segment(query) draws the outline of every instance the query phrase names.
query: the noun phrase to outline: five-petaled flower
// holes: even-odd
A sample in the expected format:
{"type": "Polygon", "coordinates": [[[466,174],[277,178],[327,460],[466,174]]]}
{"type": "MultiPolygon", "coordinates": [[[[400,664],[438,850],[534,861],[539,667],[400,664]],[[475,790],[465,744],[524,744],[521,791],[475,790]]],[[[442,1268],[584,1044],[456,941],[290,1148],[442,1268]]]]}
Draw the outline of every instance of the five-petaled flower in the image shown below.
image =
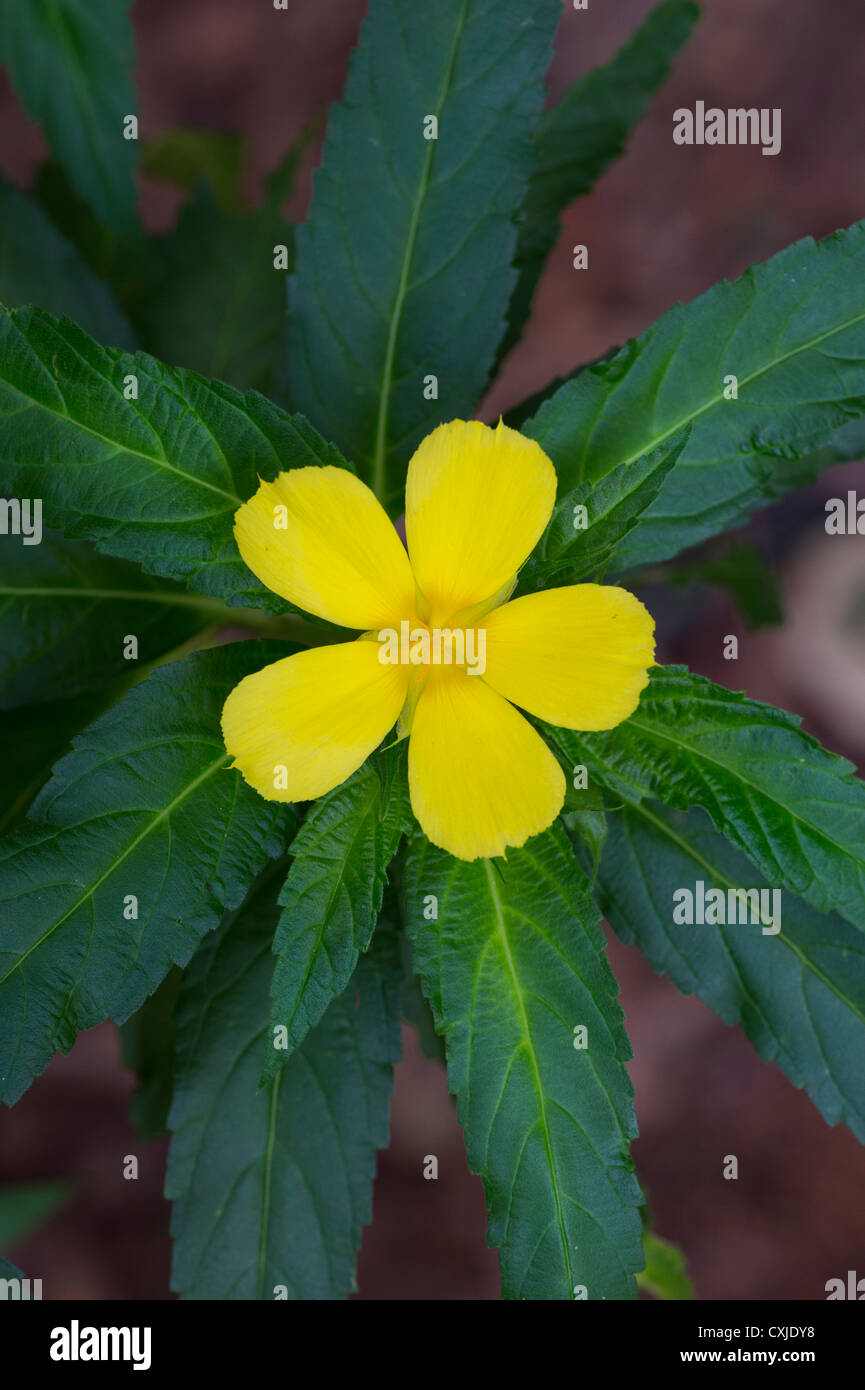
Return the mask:
{"type": "Polygon", "coordinates": [[[235,532],[243,559],[264,584],[299,608],[345,628],[363,630],[357,639],[300,651],[242,680],[225,703],[222,722],[226,746],[245,779],[269,800],[304,801],[320,796],[344,782],[382,742],[395,723],[409,739],[408,774],[413,812],[430,841],[463,860],[500,855],[546,829],[562,808],[567,784],[559,762],[517,706],[549,724],[585,731],[609,730],[634,712],[654,658],[652,617],[634,596],[620,588],[586,583],[529,594],[508,602],[519,570],[546,529],[556,497],[556,471],[538,444],[501,424],[495,430],[477,422],[451,421],[422,440],[409,465],[406,490],[406,549],[374,493],[351,472],[332,466],[298,468],[264,483],[236,515],[235,532]],[[379,633],[407,621],[415,629],[485,629],[485,670],[472,676],[463,665],[393,663],[380,660],[379,633]]]}

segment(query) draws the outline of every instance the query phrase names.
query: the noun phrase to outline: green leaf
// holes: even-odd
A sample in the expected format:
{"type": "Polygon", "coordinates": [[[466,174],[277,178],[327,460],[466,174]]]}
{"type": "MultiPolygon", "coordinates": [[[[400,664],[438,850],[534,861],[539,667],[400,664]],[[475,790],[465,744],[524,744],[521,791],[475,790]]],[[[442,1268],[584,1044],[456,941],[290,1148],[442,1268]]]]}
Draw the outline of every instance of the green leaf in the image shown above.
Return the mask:
{"type": "Polygon", "coordinates": [[[488,1243],[499,1247],[505,1298],[635,1298],[634,1272],[643,1266],[639,1209],[642,1198],[628,1153],[628,1140],[637,1132],[625,1062],[630,1052],[597,912],[561,828],[557,826],[501,860],[469,863],[451,858],[418,835],[411,844],[406,873],[406,898],[414,961],[447,1047],[449,1088],[455,1093],[471,1166],[484,1180],[489,1212],[488,1243]],[[587,1028],[587,1048],[578,1048],[580,1026],[587,1028]]]}
{"type": "Polygon", "coordinates": [[[39,167],[32,194],[63,238],[74,246],[81,261],[92,269],[99,280],[108,284],[116,302],[127,317],[150,287],[157,265],[152,239],[142,239],[139,229],[134,235],[122,235],[103,225],[86,202],[78,196],[62,168],[55,160],[49,159],[39,167]]]}
{"type": "Polygon", "coordinates": [[[10,314],[0,310],[0,451],[6,488],[11,495],[44,498],[44,524],[96,542],[100,551],[138,562],[150,573],[187,582],[195,590],[227,601],[282,613],[289,605],[258,582],[241,560],[232,531],[235,510],[257,490],[260,480],[297,466],[346,463],[301,417],[291,417],[254,392],[243,395],[230,387],[183,370],[171,370],[149,356],[102,349],[73,324],[29,308],[10,314]],[[126,399],[123,390],[129,376],[137,378],[138,399],[126,399]]]}
{"type": "Polygon", "coordinates": [[[58,1049],[69,1051],[77,1029],[91,1027],[109,1017],[121,1023],[142,1004],[175,963],[186,964],[204,933],[216,927],[224,910],[238,905],[250,880],[285,843],[287,809],[261,799],[229,766],[218,723],[225,698],[238,680],[290,649],[284,644],[243,642],[196,655],[155,671],[76,740],[31,809],[31,819],[0,844],[0,1098],[13,1104],[58,1049]],[[126,918],[131,896],[137,899],[137,917],[126,918]]]}
{"type": "MultiPolygon", "coordinates": [[[[583,864],[588,876],[594,879],[603,849],[607,832],[607,814],[601,789],[595,786],[579,790],[574,789],[569,778],[562,819],[570,837],[582,843],[588,851],[588,860],[583,864]]],[[[565,768],[566,777],[570,769],[565,768]]]]}
{"type": "Polygon", "coordinates": [[[577,373],[522,428],[549,453],[564,488],[603,477],[622,465],[632,464],[691,424],[689,440],[654,504],[615,552],[614,572],[673,555],[736,523],[779,493],[812,477],[814,450],[858,449],[865,425],[833,440],[833,431],[865,411],[865,222],[815,243],[808,237],[730,283],[722,281],[688,306],[678,305],[612,356],[577,373]],[[724,399],[725,377],[738,378],[738,399],[724,399]]]}
{"type": "Polygon", "coordinates": [[[294,152],[270,180],[265,200],[259,210],[243,213],[224,210],[207,184],[199,184],[194,200],[183,209],[176,229],[155,242],[162,270],[136,319],[142,341],[156,356],[213,377],[223,378],[239,389],[268,391],[284,337],[286,301],[286,271],[274,269],[274,247],[284,244],[291,258],[293,251],[293,229],[282,219],[281,206],[293,180],[298,157],[294,152]]]}
{"type": "Polygon", "coordinates": [[[381,917],[382,922],[390,924],[398,931],[402,969],[401,999],[404,1019],[414,1027],[422,1053],[427,1059],[446,1065],[446,1055],[444,1042],[437,1032],[431,1007],[423,992],[421,981],[415,970],[405,915],[404,869],[405,849],[403,846],[395,859],[389,883],[385,891],[381,917]]]}
{"type": "Polygon", "coordinates": [[[23,1184],[7,1183],[0,1185],[0,1247],[12,1248],[25,1240],[31,1232],[43,1224],[67,1201],[71,1193],[71,1185],[65,1180],[23,1184]]]}
{"type": "Polygon", "coordinates": [[[131,74],[134,52],[128,0],[11,0],[0,0],[0,59],[8,68],[12,84],[31,116],[43,125],[48,142],[78,191],[106,225],[126,234],[136,233],[134,171],[137,141],[124,139],[124,118],[138,112],[131,74]]]}
{"type": "Polygon", "coordinates": [[[73,737],[111,705],[122,691],[124,682],[111,682],[98,691],[89,691],[79,696],[42,702],[4,712],[0,725],[0,764],[3,768],[3,795],[0,801],[0,834],[22,817],[49,774],[54,764],[68,749],[73,737]]]}
{"type": "Polygon", "coordinates": [[[21,1270],[0,1254],[0,1279],[23,1279],[24,1276],[21,1270]]]}
{"type": "Polygon", "coordinates": [[[415,1030],[422,1054],[427,1059],[444,1065],[446,1061],[445,1044],[435,1029],[435,1023],[430,1006],[424,995],[421,983],[413,968],[408,937],[404,932],[402,936],[403,954],[403,979],[401,997],[404,1018],[415,1030]]]}
{"type": "Polygon", "coordinates": [[[130,1105],[129,1119],[142,1137],[149,1138],[166,1132],[174,1088],[176,1034],[175,1015],[184,974],[176,967],[171,969],[157,989],[134,1015],[122,1025],[121,1034],[123,1058],[126,1066],[137,1073],[138,1084],[130,1105]]]}
{"type": "Polygon", "coordinates": [[[849,762],[829,752],[801,729],[799,717],[724,689],[682,667],[654,668],[635,715],[606,733],[578,734],[560,728],[547,732],[574,764],[585,763],[591,775],[619,796],[631,800],[656,798],[679,810],[701,805],[709,814],[717,830],[738,846],[773,886],[789,888],[824,913],[834,909],[861,929],[865,929],[865,788],[849,762]]]}
{"type": "Polygon", "coordinates": [[[679,564],[663,573],[663,577],[677,587],[684,587],[695,582],[703,582],[723,588],[731,594],[749,627],[754,630],[783,622],[783,613],[777,581],[756,546],[741,543],[732,545],[724,554],[712,554],[679,564]]]}
{"type": "Polygon", "coordinates": [[[88,267],[76,250],[57,230],[38,203],[0,180],[0,300],[11,309],[31,302],[58,316],[68,315],[99,340],[127,349],[136,346],[131,327],[113,300],[109,289],[88,267]]]}
{"type": "Polygon", "coordinates": [[[511,264],[517,234],[511,216],[524,194],[531,168],[531,135],[543,101],[542,79],[561,6],[556,0],[441,0],[433,7],[413,0],[373,0],[351,63],[344,101],[332,110],[310,218],[297,234],[297,274],[290,284],[289,369],[291,403],[331,436],[387,505],[400,512],[406,464],[417,443],[441,420],[472,415],[488,380],[516,276],[511,264]],[[425,118],[437,117],[438,139],[424,139],[425,118]],[[438,398],[426,399],[429,376],[438,378],[438,398]]]}
{"type": "Polygon", "coordinates": [[[136,661],[124,658],[124,642],[129,635],[138,638],[138,662],[149,663],[182,644],[211,621],[207,607],[178,586],[143,575],[135,565],[98,555],[87,545],[48,535],[37,545],[25,545],[17,538],[0,538],[0,710],[47,698],[59,691],[70,697],[105,686],[106,681],[135,673],[136,661]]]}
{"type": "Polygon", "coordinates": [[[685,1255],[678,1246],[647,1231],[643,1237],[646,1266],[645,1271],[637,1274],[637,1284],[660,1300],[692,1300],[694,1296],[693,1286],[687,1272],[685,1255]]]}
{"type": "Polygon", "coordinates": [[[509,409],[503,416],[504,423],[512,428],[521,430],[525,422],[540,411],[541,407],[556,394],[564,384],[574,379],[578,372],[607,361],[621,350],[618,346],[613,346],[604,353],[574,369],[567,376],[554,378],[545,386],[509,409]]]}
{"type": "Polygon", "coordinates": [[[282,877],[276,868],[217,934],[207,939],[186,973],[180,1007],[176,1097],[169,1121],[174,1132],[165,1192],[175,1203],[172,1225],[175,1242],[172,1288],[188,1299],[344,1299],[354,1288],[355,1257],[363,1225],[369,1222],[376,1150],[386,1144],[393,1066],[401,1054],[396,943],[388,932],[378,932],[371,951],[362,958],[349,985],[265,1090],[257,1084],[269,1043],[267,1026],[272,938],[279,912],[276,899],[282,877]]]}
{"type": "MultiPolygon", "coordinates": [[[[702,540],[747,523],[754,511],[793,490],[813,484],[824,471],[836,464],[855,461],[865,457],[865,415],[847,421],[829,435],[826,443],[798,460],[759,458],[756,463],[757,487],[748,476],[731,467],[723,474],[701,474],[703,483],[720,483],[720,494],[705,508],[699,490],[702,484],[695,473],[672,474],[668,485],[659,499],[640,519],[639,525],[624,539],[615,556],[614,565],[616,573],[658,562],[689,548],[702,540]]],[[[799,409],[799,398],[793,397],[793,408],[799,409]]]]}
{"type": "Polygon", "coordinates": [[[637,523],[641,515],[657,496],[665,478],[673,468],[687,440],[686,432],[630,465],[619,467],[598,482],[580,484],[557,503],[549,524],[537,548],[520,573],[520,593],[546,587],[554,579],[556,586],[571,584],[605,568],[618,543],[637,523]],[[584,507],[588,526],[577,527],[582,514],[577,507],[584,507]]]}
{"type": "Polygon", "coordinates": [[[641,120],[652,96],[667,78],[673,58],[689,36],[700,11],[690,0],[668,0],[657,6],[613,60],[576,81],[540,121],[534,139],[534,168],[521,215],[515,261],[519,274],[509,309],[509,328],[498,355],[503,358],[516,341],[529,315],[533,294],[545,263],[559,236],[559,216],[573,201],[587,193],[602,173],[622,152],[634,126],[641,120]]]}
{"type": "Polygon", "coordinates": [[[766,886],[745,858],[712,829],[707,817],[698,810],[685,815],[654,804],[629,802],[619,814],[611,815],[608,840],[597,880],[598,899],[612,927],[623,940],[637,945],[655,970],[667,974],[684,994],[696,994],[728,1024],[741,1026],[762,1058],[776,1063],[796,1087],[804,1088],[829,1124],[844,1121],[860,1140],[865,1140],[865,1080],[861,1060],[865,1046],[865,956],[861,932],[835,914],[823,915],[786,892],[781,899],[780,932],[766,935],[758,924],[680,925],[673,922],[673,891],[681,887],[695,891],[696,882],[723,891],[766,886]]]}
{"type": "Polygon", "coordinates": [[[270,1080],[312,1026],[319,1021],[332,999],[344,990],[362,952],[368,949],[380,910],[389,865],[411,820],[403,743],[373,756],[346,782],[313,804],[292,845],[293,862],[279,899],[282,909],[273,944],[276,960],[272,989],[271,1043],[263,1077],[270,1080]],[[278,1049],[275,1044],[276,1028],[286,1028],[278,1049]]]}

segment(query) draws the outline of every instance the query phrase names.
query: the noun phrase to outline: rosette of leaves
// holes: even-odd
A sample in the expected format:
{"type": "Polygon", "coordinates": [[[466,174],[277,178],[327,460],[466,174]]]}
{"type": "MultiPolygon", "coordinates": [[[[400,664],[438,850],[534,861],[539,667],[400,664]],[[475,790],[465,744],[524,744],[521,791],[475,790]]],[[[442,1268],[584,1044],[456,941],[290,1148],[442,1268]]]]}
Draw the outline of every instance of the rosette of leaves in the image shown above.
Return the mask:
{"type": "MultiPolygon", "coordinates": [[[[634,1299],[645,1262],[641,1192],[628,1151],[636,1130],[625,1026],[600,920],[746,1034],[825,1115],[865,1139],[864,792],[851,767],[803,733],[796,718],[678,668],[655,668],[636,714],[605,735],[545,731],[573,785],[561,821],[500,861],[464,863],[425,842],[412,821],[400,748],[378,751],[343,785],[311,806],[282,807],[262,800],[229,768],[218,721],[225,696],[243,675],[329,633],[291,612],[244,568],[232,534],[233,514],[264,477],[318,462],[354,469],[394,514],[413,447],[440,421],[472,415],[500,359],[522,328],[561,213],[619,153],[697,17],[688,0],[661,3],[620,53],[543,112],[545,76],[560,0],[371,0],[341,103],[331,113],[308,221],[296,232],[281,219],[292,155],[252,211],[237,198],[237,145],[188,134],[146,143],[147,171],[183,182],[192,195],[174,231],[147,241],[136,217],[132,171],[140,145],[124,140],[124,116],[136,112],[127,6],[104,0],[0,3],[0,59],[53,151],[32,195],[0,190],[0,460],[5,498],[42,499],[42,545],[1,537],[4,837],[0,845],[0,1096],[12,1105],[76,1032],[110,1018],[124,1025],[126,1057],[142,1076],[134,1114],[145,1132],[172,1131],[166,1193],[174,1203],[172,1288],[190,1299],[340,1298],[349,1294],[387,1115],[404,1009],[444,1054],[472,1169],[482,1176],[506,1298],[634,1299]],[[760,884],[784,890],[782,931],[671,930],[671,890],[698,879],[717,889],[760,884]],[[256,634],[257,641],[225,641],[226,627],[256,634]]],[[[805,240],[665,316],[625,347],[581,369],[514,416],[554,461],[561,497],[545,537],[520,577],[523,591],[657,565],[732,527],[828,465],[863,453],[865,406],[865,223],[816,242],[805,240]]]]}

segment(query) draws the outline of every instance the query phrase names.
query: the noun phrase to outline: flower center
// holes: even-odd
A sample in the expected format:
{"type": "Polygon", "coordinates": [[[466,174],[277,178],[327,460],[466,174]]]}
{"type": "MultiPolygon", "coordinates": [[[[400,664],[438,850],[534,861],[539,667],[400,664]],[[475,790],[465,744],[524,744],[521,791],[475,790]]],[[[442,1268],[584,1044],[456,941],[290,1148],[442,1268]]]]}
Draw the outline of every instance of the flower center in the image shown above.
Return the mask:
{"type": "Polygon", "coordinates": [[[426,668],[439,665],[464,667],[468,675],[483,675],[486,668],[486,631],[483,627],[435,626],[406,619],[401,621],[399,628],[383,628],[378,631],[379,661],[383,664],[400,664],[426,668]]]}

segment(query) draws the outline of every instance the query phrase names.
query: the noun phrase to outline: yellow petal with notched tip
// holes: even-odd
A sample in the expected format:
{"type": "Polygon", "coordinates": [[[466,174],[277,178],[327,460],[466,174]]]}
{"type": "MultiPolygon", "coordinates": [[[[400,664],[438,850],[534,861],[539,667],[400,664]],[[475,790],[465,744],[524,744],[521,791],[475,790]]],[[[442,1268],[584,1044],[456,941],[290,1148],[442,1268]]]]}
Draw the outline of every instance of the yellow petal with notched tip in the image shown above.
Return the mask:
{"type": "Polygon", "coordinates": [[[432,668],[414,714],[409,745],[409,782],[413,811],[429,841],[464,860],[504,854],[509,846],[520,847],[528,838],[548,828],[562,807],[566,780],[554,756],[522,715],[477,677],[457,668],[432,668]]]}
{"type": "Polygon", "coordinates": [[[549,723],[576,730],[595,731],[610,729],[633,714],[647,681],[649,668],[654,662],[654,621],[644,605],[630,593],[617,587],[583,584],[527,595],[498,608],[477,625],[486,629],[486,669],[482,679],[508,700],[549,723]]]}
{"type": "Polygon", "coordinates": [[[343,782],[379,744],[396,720],[406,696],[410,667],[394,664],[384,665],[378,660],[379,643],[361,640],[307,650],[279,661],[244,679],[229,695],[222,712],[222,728],[226,748],[246,781],[268,800],[299,801],[316,798],[343,782]]]}
{"type": "Polygon", "coordinates": [[[256,494],[236,512],[234,531],[242,557],[250,569],[270,589],[303,610],[349,628],[367,629],[397,624],[401,618],[413,615],[415,588],[408,556],[391,522],[370,488],[348,471],[334,466],[310,466],[281,473],[274,482],[262,482],[256,494]]]}
{"type": "Polygon", "coordinates": [[[500,423],[495,430],[477,421],[455,421],[437,427],[422,441],[410,461],[406,489],[406,528],[408,549],[418,587],[427,602],[433,625],[445,624],[458,613],[491,597],[513,577],[542,535],[552,511],[556,489],[555,469],[538,444],[500,423]]]}

